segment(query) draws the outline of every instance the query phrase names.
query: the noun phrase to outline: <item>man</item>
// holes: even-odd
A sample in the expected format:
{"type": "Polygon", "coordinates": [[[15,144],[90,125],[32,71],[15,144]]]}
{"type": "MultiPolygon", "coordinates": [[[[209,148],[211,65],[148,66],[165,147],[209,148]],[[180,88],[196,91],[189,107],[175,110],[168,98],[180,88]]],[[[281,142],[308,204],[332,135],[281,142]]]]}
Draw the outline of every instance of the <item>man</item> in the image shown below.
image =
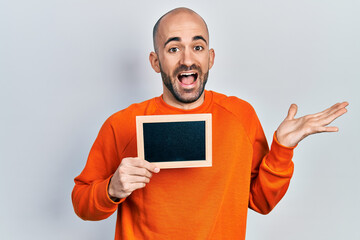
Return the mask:
{"type": "Polygon", "coordinates": [[[297,144],[308,135],[321,132],[333,132],[339,130],[335,127],[326,127],[332,121],[346,112],[347,102],[339,103],[322,112],[294,119],[298,107],[292,104],[287,116],[275,133],[270,152],[260,124],[255,112],[251,106],[243,100],[204,90],[209,71],[214,63],[215,54],[213,49],[209,49],[209,37],[206,24],[202,18],[190,9],[178,8],[167,13],[155,24],[153,37],[155,52],[150,52],[150,62],[153,69],[163,77],[163,95],[129,107],[113,115],[104,123],[92,148],[86,165],[83,171],[75,180],[75,185],[72,195],[75,212],[84,220],[100,220],[106,218],[118,210],[115,239],[245,239],[247,211],[248,207],[262,214],[268,214],[281,199],[287,190],[293,172],[292,153],[297,144]],[[190,113],[211,113],[213,125],[213,167],[206,168],[164,169],[160,171],[155,165],[137,157],[135,117],[139,115],[183,114],[190,113]]]}

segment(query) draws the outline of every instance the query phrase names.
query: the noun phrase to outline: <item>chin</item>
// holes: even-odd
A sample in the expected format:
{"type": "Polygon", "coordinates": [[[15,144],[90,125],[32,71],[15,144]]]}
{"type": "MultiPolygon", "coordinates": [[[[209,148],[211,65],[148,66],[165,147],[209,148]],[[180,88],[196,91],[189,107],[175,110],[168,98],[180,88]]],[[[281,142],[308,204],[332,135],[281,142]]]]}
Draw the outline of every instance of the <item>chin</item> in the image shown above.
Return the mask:
{"type": "Polygon", "coordinates": [[[176,100],[182,103],[193,103],[195,102],[203,95],[204,89],[200,90],[198,89],[193,93],[186,93],[172,92],[172,93],[176,100]]]}

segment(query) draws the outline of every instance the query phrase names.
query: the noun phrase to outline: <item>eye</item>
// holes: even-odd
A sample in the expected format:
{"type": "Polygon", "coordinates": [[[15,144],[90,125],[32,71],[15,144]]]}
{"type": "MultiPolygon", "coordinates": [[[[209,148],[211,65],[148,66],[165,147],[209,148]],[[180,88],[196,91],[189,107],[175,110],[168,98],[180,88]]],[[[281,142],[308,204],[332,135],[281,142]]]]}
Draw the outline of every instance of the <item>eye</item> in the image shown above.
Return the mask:
{"type": "Polygon", "coordinates": [[[173,47],[168,50],[170,53],[174,53],[180,50],[176,47],[173,47]]]}
{"type": "Polygon", "coordinates": [[[196,51],[200,51],[204,49],[202,46],[195,46],[194,49],[196,51]]]}

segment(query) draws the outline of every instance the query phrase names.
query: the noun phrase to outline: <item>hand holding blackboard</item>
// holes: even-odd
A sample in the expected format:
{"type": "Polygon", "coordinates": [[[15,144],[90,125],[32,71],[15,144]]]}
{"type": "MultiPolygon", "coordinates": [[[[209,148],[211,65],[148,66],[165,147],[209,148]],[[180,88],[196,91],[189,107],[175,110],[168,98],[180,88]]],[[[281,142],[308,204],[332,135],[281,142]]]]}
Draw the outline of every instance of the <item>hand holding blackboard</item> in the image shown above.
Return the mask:
{"type": "Polygon", "coordinates": [[[138,158],[124,158],[121,162],[119,166],[112,177],[109,184],[108,191],[109,197],[114,201],[118,201],[122,198],[129,196],[134,190],[139,189],[145,187],[147,183],[149,183],[152,173],[157,173],[161,170],[155,166],[156,165],[145,160],[138,158]]]}

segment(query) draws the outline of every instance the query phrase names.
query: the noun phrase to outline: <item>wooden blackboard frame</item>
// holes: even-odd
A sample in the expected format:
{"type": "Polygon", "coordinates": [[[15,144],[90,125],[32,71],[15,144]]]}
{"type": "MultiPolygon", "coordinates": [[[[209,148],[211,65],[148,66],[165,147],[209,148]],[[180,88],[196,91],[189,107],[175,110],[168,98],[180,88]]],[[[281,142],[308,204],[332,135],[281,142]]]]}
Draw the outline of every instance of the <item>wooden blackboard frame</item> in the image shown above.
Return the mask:
{"type": "Polygon", "coordinates": [[[145,159],[144,138],[144,133],[143,129],[144,123],[165,123],[169,122],[173,123],[180,122],[192,122],[205,121],[205,159],[197,159],[189,161],[182,161],[152,162],[158,167],[162,169],[175,168],[203,167],[212,167],[212,114],[178,114],[176,115],[154,115],[140,116],[136,116],[137,145],[138,157],[141,159],[145,159]]]}

